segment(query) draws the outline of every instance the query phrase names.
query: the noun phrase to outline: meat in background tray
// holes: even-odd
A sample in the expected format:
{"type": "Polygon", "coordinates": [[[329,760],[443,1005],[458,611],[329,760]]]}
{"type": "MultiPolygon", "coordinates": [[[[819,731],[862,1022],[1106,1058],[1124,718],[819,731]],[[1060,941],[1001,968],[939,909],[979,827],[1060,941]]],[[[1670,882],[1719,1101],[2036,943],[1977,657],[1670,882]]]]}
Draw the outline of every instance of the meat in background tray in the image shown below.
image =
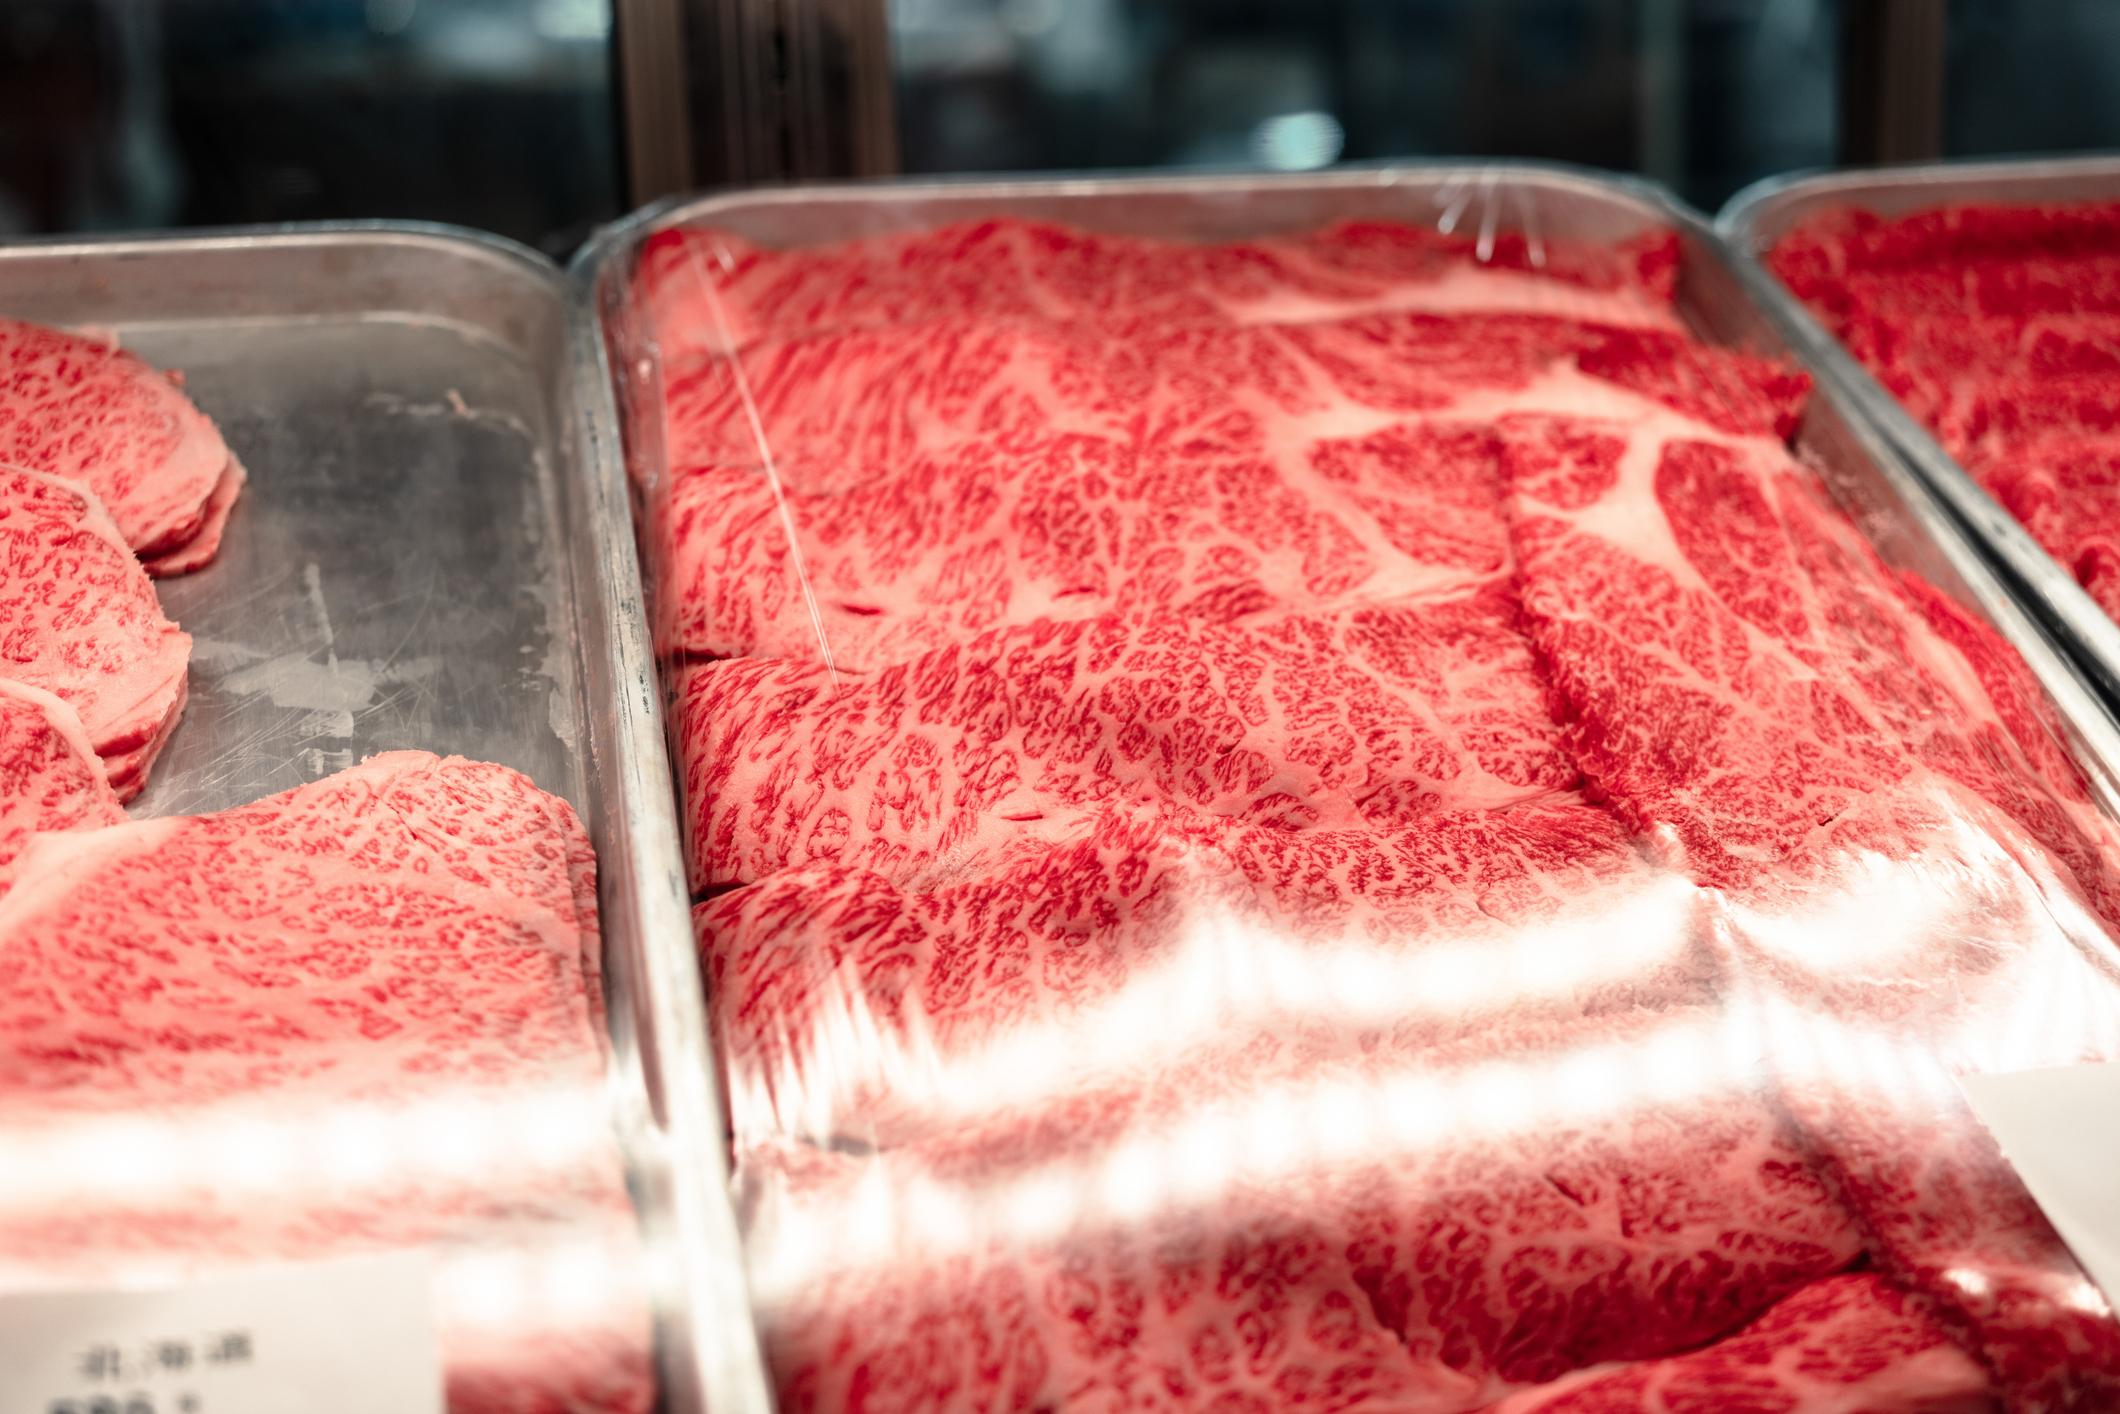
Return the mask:
{"type": "Polygon", "coordinates": [[[1776,1410],[2102,1408],[2120,1399],[2120,1327],[1965,1108],[1952,1074],[2120,1054],[2120,837],[2092,802],[2040,687],[2004,641],[1926,583],[1886,567],[1792,449],[1809,386],[1795,369],[1696,341],[1671,303],[1680,247],[1666,232],[1605,244],[1361,221],[1221,245],[1186,245],[1004,218],[786,251],[701,227],[651,237],[635,271],[661,360],[661,459],[633,458],[683,786],[701,958],[728,1090],[753,1292],[783,1406],[801,1410],[1058,1408],[1657,1410],[1739,1397],[1776,1410]]]}
{"type": "Polygon", "coordinates": [[[1818,216],[1778,239],[1766,263],[1845,345],[2092,596],[2108,614],[2120,619],[2120,349],[2120,205],[2093,202],[2052,205],[1955,204],[1887,220],[1857,209],[1818,216]]]}
{"type": "MultiPolygon", "coordinates": [[[[448,1406],[456,1414],[543,1409],[642,1414],[655,1397],[638,1233],[608,1112],[596,855],[573,808],[509,768],[416,751],[386,752],[297,788],[213,813],[126,818],[184,711],[193,638],[166,618],[149,577],[201,569],[218,550],[245,472],[214,426],[164,374],[103,336],[0,320],[0,452],[25,464],[0,467],[0,604],[0,1120],[0,1293],[169,1285],[264,1267],[415,1248],[435,1257],[434,1305],[448,1406]]],[[[211,577],[222,596],[256,597],[266,586],[211,577]]]]}

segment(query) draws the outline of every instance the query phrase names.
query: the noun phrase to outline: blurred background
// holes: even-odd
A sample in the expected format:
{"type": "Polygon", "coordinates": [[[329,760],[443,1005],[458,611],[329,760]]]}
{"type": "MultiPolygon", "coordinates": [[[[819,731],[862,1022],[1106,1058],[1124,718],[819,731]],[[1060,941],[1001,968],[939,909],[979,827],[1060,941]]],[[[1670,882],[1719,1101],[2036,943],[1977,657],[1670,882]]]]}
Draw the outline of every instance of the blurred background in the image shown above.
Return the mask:
{"type": "Polygon", "coordinates": [[[1757,176],[1843,161],[2120,147],[2120,4],[2109,0],[712,0],[0,0],[0,235],[351,217],[429,218],[495,230],[564,256],[597,224],[662,191],[733,182],[863,173],[1231,166],[1285,169],[1418,156],[1539,156],[1647,173],[1708,210],[1757,176]]]}

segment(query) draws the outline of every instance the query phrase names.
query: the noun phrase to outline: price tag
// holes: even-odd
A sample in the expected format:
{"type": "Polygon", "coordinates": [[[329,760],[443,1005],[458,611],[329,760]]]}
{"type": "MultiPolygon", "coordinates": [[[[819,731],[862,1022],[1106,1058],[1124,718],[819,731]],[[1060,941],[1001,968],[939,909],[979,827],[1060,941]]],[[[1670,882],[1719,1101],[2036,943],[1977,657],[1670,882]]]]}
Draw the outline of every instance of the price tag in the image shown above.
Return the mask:
{"type": "Polygon", "coordinates": [[[2120,1064],[2088,1064],[2011,1073],[1964,1076],[1959,1082],[1975,1110],[2027,1188],[2109,1302],[2120,1303],[2120,1064]]]}
{"type": "Polygon", "coordinates": [[[442,1414],[442,1384],[431,1314],[432,1258],[423,1252],[278,1268],[166,1290],[71,1292],[0,1296],[0,1414],[442,1414]]]}

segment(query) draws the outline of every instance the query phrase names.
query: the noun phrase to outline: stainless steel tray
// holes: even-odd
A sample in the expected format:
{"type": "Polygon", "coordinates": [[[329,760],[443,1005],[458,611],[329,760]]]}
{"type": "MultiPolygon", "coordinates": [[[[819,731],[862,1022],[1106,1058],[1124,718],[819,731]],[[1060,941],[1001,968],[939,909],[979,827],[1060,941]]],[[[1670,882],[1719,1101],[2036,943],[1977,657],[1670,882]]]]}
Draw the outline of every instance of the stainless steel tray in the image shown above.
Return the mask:
{"type": "MultiPolygon", "coordinates": [[[[699,1096],[690,1052],[671,1078],[667,1014],[689,1025],[699,1009],[678,842],[623,486],[587,441],[580,416],[566,280],[547,260],[506,241],[435,227],[366,223],[143,238],[34,242],[0,247],[0,313],[58,324],[105,326],[154,364],[182,369],[190,395],[217,421],[251,476],[212,566],[158,586],[166,611],[194,636],[190,703],[133,815],[219,810],[322,776],[378,751],[413,747],[509,764],[576,805],[597,847],[617,1117],[650,1254],[699,1247],[696,1195],[720,1183],[713,1095],[699,1096]]],[[[690,1334],[698,1322],[694,1291],[657,1273],[661,1372],[670,1410],[698,1414],[705,1378],[690,1334]]]]}
{"type": "MultiPolygon", "coordinates": [[[[665,481],[660,423],[661,371],[656,343],[629,285],[642,242],[662,229],[713,224],[770,247],[818,243],[1002,213],[1056,220],[1095,230],[1208,240],[1300,229],[1349,216],[1432,223],[1455,209],[1461,230],[1512,230],[1597,241],[1619,241],[1659,225],[1677,230],[1683,243],[1679,306],[1696,331],[1709,341],[1813,361],[1757,269],[1732,261],[1704,218],[1648,182],[1552,166],[1426,164],[1286,177],[1242,176],[902,182],[816,186],[662,202],[600,233],[574,263],[584,334],[584,407],[606,486],[617,483],[627,460],[645,484],[665,481]]],[[[1838,383],[1822,378],[1799,440],[1888,564],[1916,571],[1991,624],[2017,647],[2051,695],[2107,810],[2120,814],[2120,730],[2076,670],[2016,604],[1944,508],[1897,458],[1838,383]]],[[[751,1402],[717,1405],[717,1414],[745,1414],[770,1407],[761,1381],[751,1402]]],[[[757,1356],[747,1333],[724,1332],[729,1350],[757,1356]]],[[[740,1275],[727,1275],[725,1290],[740,1291],[740,1275]]]]}
{"type": "Polygon", "coordinates": [[[1758,261],[1757,256],[1798,224],[1827,210],[1860,206],[1885,218],[1959,202],[2044,203],[2120,198],[2120,157],[2002,162],[1966,162],[1773,178],[1755,184],[1736,194],[1717,217],[1717,229],[1763,282],[1761,297],[1814,367],[1835,382],[1959,518],[2056,642],[2075,658],[2108,702],[2120,708],[2120,628],[2014,518],[1987,494],[1935,439],[1758,261]]]}

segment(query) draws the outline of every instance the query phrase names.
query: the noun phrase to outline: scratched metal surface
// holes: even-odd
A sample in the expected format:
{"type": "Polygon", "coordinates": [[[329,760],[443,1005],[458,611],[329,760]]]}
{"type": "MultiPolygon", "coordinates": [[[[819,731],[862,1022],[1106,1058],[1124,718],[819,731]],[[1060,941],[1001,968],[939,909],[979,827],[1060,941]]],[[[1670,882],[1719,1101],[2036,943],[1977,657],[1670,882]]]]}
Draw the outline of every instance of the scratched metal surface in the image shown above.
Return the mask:
{"type": "Polygon", "coordinates": [[[190,394],[217,423],[251,475],[216,563],[201,572],[157,585],[166,610],[194,639],[188,707],[133,815],[193,813],[230,807],[333,773],[382,750],[427,749],[510,765],[580,806],[582,798],[571,716],[576,694],[566,581],[558,554],[549,420],[530,370],[503,350],[447,327],[347,320],[277,324],[117,327],[126,344],[156,364],[183,369],[190,394]]]}

